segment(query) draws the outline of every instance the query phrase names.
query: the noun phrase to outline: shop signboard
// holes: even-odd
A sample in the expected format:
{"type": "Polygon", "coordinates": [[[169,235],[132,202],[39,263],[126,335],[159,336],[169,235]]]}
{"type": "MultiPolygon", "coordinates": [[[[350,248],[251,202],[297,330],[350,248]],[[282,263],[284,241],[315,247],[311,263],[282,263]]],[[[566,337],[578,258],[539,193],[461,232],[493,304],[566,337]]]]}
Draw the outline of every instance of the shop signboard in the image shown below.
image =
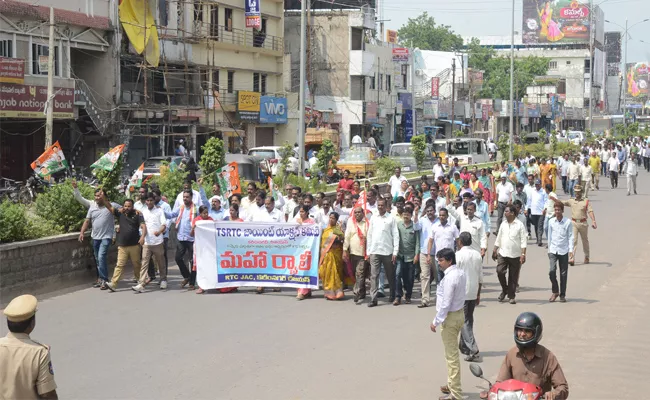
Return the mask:
{"type": "Polygon", "coordinates": [[[404,62],[408,62],[409,56],[409,49],[407,48],[393,48],[392,51],[392,56],[393,62],[397,62],[401,63],[404,62]]]}
{"type": "Polygon", "coordinates": [[[261,96],[260,101],[259,123],[280,124],[285,124],[288,122],[287,111],[287,98],[283,98],[270,96],[261,96]]]}
{"type": "Polygon", "coordinates": [[[261,19],[260,4],[261,0],[245,0],[245,24],[246,28],[250,28],[261,29],[261,19]]]}
{"type": "Polygon", "coordinates": [[[24,83],[25,61],[24,59],[0,57],[0,82],[22,84],[24,83]]]}
{"type": "MultiPolygon", "coordinates": [[[[47,87],[7,83],[0,83],[0,117],[13,118],[38,119],[45,118],[45,106],[47,99],[47,87]]],[[[74,88],[60,88],[54,87],[53,112],[54,119],[69,119],[74,118],[74,88]]]]}
{"type": "Polygon", "coordinates": [[[260,110],[261,94],[258,92],[242,91],[238,91],[237,118],[244,121],[255,122],[259,121],[260,114],[260,110]]]}

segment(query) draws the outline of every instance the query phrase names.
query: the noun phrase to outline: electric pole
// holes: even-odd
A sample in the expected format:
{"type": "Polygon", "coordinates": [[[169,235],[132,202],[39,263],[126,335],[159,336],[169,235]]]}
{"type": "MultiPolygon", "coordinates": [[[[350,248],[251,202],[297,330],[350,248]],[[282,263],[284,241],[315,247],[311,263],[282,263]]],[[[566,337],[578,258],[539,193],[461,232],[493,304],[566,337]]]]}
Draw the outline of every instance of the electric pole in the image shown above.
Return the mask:
{"type": "Polygon", "coordinates": [[[305,107],[306,101],[305,96],[306,62],[306,0],[301,1],[301,15],[300,38],[300,65],[299,78],[300,80],[299,107],[298,150],[299,156],[299,176],[304,177],[304,168],[305,136],[305,107]]]}
{"type": "Polygon", "coordinates": [[[452,86],[451,107],[451,119],[450,117],[451,125],[451,133],[450,137],[453,137],[454,130],[455,116],[455,66],[456,68],[455,59],[455,54],[453,59],[452,57],[452,86]]]}
{"type": "Polygon", "coordinates": [[[54,72],[54,60],[55,46],[54,42],[55,30],[54,7],[50,7],[49,41],[48,44],[48,67],[47,84],[46,119],[45,142],[45,150],[52,145],[53,137],[53,120],[54,98],[54,90],[53,86],[54,72]]]}

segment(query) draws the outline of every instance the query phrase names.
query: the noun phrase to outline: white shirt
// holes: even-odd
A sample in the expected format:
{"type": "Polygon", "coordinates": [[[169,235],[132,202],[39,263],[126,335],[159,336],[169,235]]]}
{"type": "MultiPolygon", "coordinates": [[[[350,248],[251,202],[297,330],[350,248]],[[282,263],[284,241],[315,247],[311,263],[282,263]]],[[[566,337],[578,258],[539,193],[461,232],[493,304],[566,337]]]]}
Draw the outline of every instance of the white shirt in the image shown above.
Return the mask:
{"type": "Polygon", "coordinates": [[[607,163],[610,172],[615,171],[613,172],[618,172],[618,167],[619,169],[620,164],[617,157],[610,157],[610,158],[607,163]]]}
{"type": "Polygon", "coordinates": [[[463,247],[458,251],[456,253],[456,257],[457,267],[465,273],[466,281],[465,300],[476,300],[478,293],[479,284],[483,284],[483,276],[482,259],[479,252],[469,247],[463,247]]]}
{"type": "Polygon", "coordinates": [[[143,210],[147,208],[146,202],[144,203],[141,201],[137,201],[135,202],[134,203],[134,209],[142,213],[143,210]]]}
{"type": "Polygon", "coordinates": [[[562,158],[562,162],[560,167],[561,175],[562,177],[567,176],[569,167],[574,164],[573,163],[573,162],[567,159],[562,158]]]}
{"type": "Polygon", "coordinates": [[[567,174],[569,180],[576,180],[579,178],[580,174],[580,166],[575,163],[572,163],[568,168],[567,174]]]}
{"type": "Polygon", "coordinates": [[[293,213],[295,209],[298,205],[293,199],[289,199],[285,204],[283,208],[284,214],[290,218],[293,217],[293,213]]]}
{"type": "Polygon", "coordinates": [[[600,155],[601,161],[607,163],[607,162],[609,159],[611,154],[610,151],[606,150],[602,150],[600,153],[600,155]]]}
{"type": "Polygon", "coordinates": [[[162,233],[158,236],[155,236],[154,232],[160,231],[163,225],[165,225],[167,221],[164,214],[162,208],[156,207],[152,208],[151,210],[147,207],[141,211],[147,230],[147,234],[145,237],[145,245],[158,245],[164,243],[164,237],[162,233]]]}
{"type": "Polygon", "coordinates": [[[391,189],[390,194],[394,197],[396,193],[400,190],[401,184],[402,181],[406,181],[406,179],[402,174],[398,177],[394,175],[390,178],[390,179],[388,183],[391,189]]]}
{"type": "Polygon", "coordinates": [[[551,192],[547,194],[548,201],[547,199],[544,209],[546,212],[545,217],[546,215],[546,219],[553,217],[554,209],[554,205],[555,203],[551,198],[559,199],[556,193],[555,192],[551,192]]]}
{"type": "Polygon", "coordinates": [[[390,213],[385,213],[383,216],[379,214],[374,215],[370,222],[367,238],[367,253],[370,255],[397,255],[399,248],[399,234],[396,220],[390,213]]]}
{"type": "Polygon", "coordinates": [[[507,203],[510,201],[511,197],[512,194],[515,190],[512,184],[508,181],[506,181],[506,183],[499,182],[496,187],[498,202],[507,203]]]}
{"type": "Polygon", "coordinates": [[[589,182],[591,179],[593,172],[592,167],[589,165],[582,165],[581,168],[581,172],[582,180],[585,181],[589,182]]]}
{"type": "Polygon", "coordinates": [[[627,176],[636,176],[638,172],[638,166],[636,160],[625,163],[627,164],[626,165],[626,172],[627,176]]]}
{"type": "Polygon", "coordinates": [[[275,222],[280,223],[284,222],[284,214],[279,210],[275,208],[269,213],[264,206],[258,210],[250,215],[247,219],[247,221],[256,222],[275,222]]]}
{"type": "Polygon", "coordinates": [[[358,135],[354,135],[356,136],[353,136],[351,143],[356,144],[361,144],[362,142],[362,138],[358,135]]]}
{"type": "Polygon", "coordinates": [[[433,221],[426,216],[418,219],[418,223],[414,224],[414,228],[416,231],[420,231],[420,253],[424,255],[428,255],[428,238],[430,237],[433,225],[437,220],[435,217],[433,221]]]}
{"type": "Polygon", "coordinates": [[[438,177],[445,175],[444,174],[444,167],[441,165],[436,164],[433,166],[433,170],[434,180],[436,180],[437,182],[438,177]]]}
{"type": "Polygon", "coordinates": [[[499,229],[494,246],[499,248],[498,252],[502,257],[511,258],[519,258],[522,254],[522,249],[527,248],[527,233],[525,225],[522,222],[515,218],[512,223],[508,223],[507,219],[504,219],[499,229]]]}
{"type": "Polygon", "coordinates": [[[459,235],[459,231],[455,224],[448,220],[444,227],[438,219],[433,225],[430,235],[428,239],[433,241],[434,246],[432,246],[432,255],[445,248],[454,249],[455,247],[455,241],[459,235]]]}
{"type": "Polygon", "coordinates": [[[453,265],[444,271],[444,277],[437,287],[436,300],[436,307],[437,313],[433,321],[433,325],[437,327],[444,322],[449,312],[455,312],[463,309],[465,303],[466,281],[465,273],[455,265],[453,265]]]}
{"type": "MultiPolygon", "coordinates": [[[[199,192],[200,191],[192,190],[193,195],[192,196],[192,201],[198,209],[202,204],[201,197],[199,192]]],[[[180,207],[183,203],[183,192],[182,192],[180,193],[179,193],[174,204],[174,209],[180,207]]],[[[210,206],[209,204],[205,206],[210,206]]]]}
{"type": "Polygon", "coordinates": [[[556,217],[550,218],[547,223],[548,231],[548,253],[562,255],[569,253],[574,240],[573,233],[573,226],[570,218],[563,216],[562,221],[558,221],[556,217]]]}
{"type": "Polygon", "coordinates": [[[528,197],[527,202],[526,208],[531,210],[531,215],[542,215],[548,199],[548,195],[546,193],[544,189],[540,188],[539,190],[535,189],[532,192],[530,197],[528,197]]]}
{"type": "Polygon", "coordinates": [[[487,237],[483,221],[475,215],[471,221],[465,213],[461,205],[457,210],[453,210],[453,207],[449,209],[450,212],[455,218],[460,220],[460,228],[459,232],[467,232],[471,234],[472,242],[470,248],[479,252],[483,248],[487,249],[487,237]]]}

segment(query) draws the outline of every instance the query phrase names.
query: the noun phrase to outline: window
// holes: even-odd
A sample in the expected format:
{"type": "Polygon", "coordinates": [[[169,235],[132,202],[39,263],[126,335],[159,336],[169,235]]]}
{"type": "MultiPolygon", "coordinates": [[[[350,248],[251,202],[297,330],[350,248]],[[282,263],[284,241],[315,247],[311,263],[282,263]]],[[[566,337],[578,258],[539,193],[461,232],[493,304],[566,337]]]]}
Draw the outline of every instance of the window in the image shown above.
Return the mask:
{"type": "Polygon", "coordinates": [[[0,40],[0,56],[9,58],[13,57],[13,44],[12,40],[0,40]]]}
{"type": "Polygon", "coordinates": [[[258,73],[253,73],[253,91],[256,92],[260,92],[260,74],[258,73]]]}
{"type": "Polygon", "coordinates": [[[227,89],[228,93],[234,93],[234,76],[235,72],[233,71],[228,71],[228,76],[227,89]]]}
{"type": "Polygon", "coordinates": [[[571,61],[566,61],[566,65],[570,65],[571,63],[571,61]]]}
{"type": "Polygon", "coordinates": [[[196,1],[193,3],[194,7],[194,21],[203,21],[203,6],[201,2],[200,1],[196,1]]]}
{"type": "Polygon", "coordinates": [[[229,8],[225,8],[225,30],[231,32],[232,32],[233,26],[233,10],[229,8]]]}
{"type": "Polygon", "coordinates": [[[169,1],[164,0],[162,1],[161,1],[158,8],[159,10],[159,15],[160,25],[162,26],[166,26],[168,25],[169,9],[169,1]]]}
{"type": "Polygon", "coordinates": [[[376,78],[376,76],[374,75],[368,79],[370,79],[369,89],[374,90],[376,86],[375,80],[376,78]]]}
{"type": "Polygon", "coordinates": [[[378,89],[381,90],[383,89],[383,77],[384,75],[380,73],[379,76],[378,85],[378,89]]]}
{"type": "Polygon", "coordinates": [[[392,90],[392,76],[389,74],[387,74],[386,77],[386,88],[389,94],[392,90]]]}
{"type": "Polygon", "coordinates": [[[218,21],[218,6],[216,5],[210,5],[210,37],[214,38],[218,38],[219,34],[218,21]]]}
{"type": "Polygon", "coordinates": [[[558,67],[557,62],[558,61],[550,61],[548,65],[548,69],[551,70],[557,70],[558,67]]]}
{"type": "Polygon", "coordinates": [[[267,76],[266,74],[262,74],[261,77],[261,93],[262,95],[266,95],[267,91],[267,76]]]}
{"type": "MultiPolygon", "coordinates": [[[[42,70],[40,67],[41,55],[46,64],[47,62],[47,56],[49,56],[48,46],[35,44],[32,44],[32,74],[37,75],[47,75],[46,65],[42,70]]],[[[54,75],[59,76],[58,50],[58,45],[54,50],[54,75]]]]}
{"type": "Polygon", "coordinates": [[[212,73],[212,88],[215,90],[219,90],[219,70],[213,70],[212,73]]]}
{"type": "Polygon", "coordinates": [[[590,73],[590,61],[591,60],[587,59],[585,60],[584,61],[584,72],[586,73],[590,73]]]}
{"type": "Polygon", "coordinates": [[[200,69],[200,74],[199,74],[201,82],[200,83],[202,89],[207,89],[209,88],[209,84],[210,70],[208,69],[200,69]]]}

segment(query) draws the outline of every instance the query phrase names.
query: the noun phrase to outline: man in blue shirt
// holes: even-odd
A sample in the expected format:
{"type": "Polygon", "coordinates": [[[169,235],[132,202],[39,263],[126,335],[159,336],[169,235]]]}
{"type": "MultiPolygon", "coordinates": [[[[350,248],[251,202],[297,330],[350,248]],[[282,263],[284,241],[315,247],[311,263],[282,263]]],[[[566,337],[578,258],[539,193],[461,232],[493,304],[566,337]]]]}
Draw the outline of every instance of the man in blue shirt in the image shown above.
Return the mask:
{"type": "Polygon", "coordinates": [[[190,290],[195,289],[196,271],[192,271],[186,264],[184,259],[186,254],[189,255],[190,268],[193,260],[193,250],[194,238],[191,234],[192,223],[198,215],[198,208],[200,207],[192,202],[193,191],[187,188],[182,194],[182,204],[176,206],[172,212],[165,212],[165,217],[171,219],[175,219],[178,243],[176,251],[175,260],[184,279],[181,284],[182,289],[189,283],[190,290]]]}
{"type": "Polygon", "coordinates": [[[617,156],[618,154],[619,168],[619,174],[623,174],[623,169],[625,162],[627,158],[627,152],[625,147],[619,145],[618,147],[618,151],[617,156]]]}
{"type": "Polygon", "coordinates": [[[199,182],[199,191],[201,199],[203,205],[209,206],[208,212],[210,217],[215,221],[222,221],[226,216],[224,208],[222,206],[221,196],[215,195],[208,200],[206,193],[202,185],[199,182]]]}
{"type": "Polygon", "coordinates": [[[552,286],[552,295],[549,301],[553,302],[560,296],[560,302],[566,302],[566,287],[567,283],[569,258],[574,258],[570,250],[573,240],[573,226],[570,218],[563,218],[564,205],[557,201],[554,206],[554,214],[556,215],[548,220],[548,255],[550,263],[549,276],[552,286]],[[559,289],[556,274],[556,266],[559,262],[560,272],[560,284],[559,289]]]}
{"type": "Polygon", "coordinates": [[[516,164],[515,173],[516,175],[517,183],[522,183],[522,185],[526,183],[527,181],[527,174],[526,169],[525,167],[521,165],[521,161],[517,159],[516,164]]]}
{"type": "Polygon", "coordinates": [[[483,221],[485,232],[488,238],[489,238],[491,230],[491,220],[489,211],[489,207],[487,202],[483,200],[483,190],[479,188],[475,192],[475,198],[474,202],[476,205],[476,211],[475,215],[483,221]]]}

